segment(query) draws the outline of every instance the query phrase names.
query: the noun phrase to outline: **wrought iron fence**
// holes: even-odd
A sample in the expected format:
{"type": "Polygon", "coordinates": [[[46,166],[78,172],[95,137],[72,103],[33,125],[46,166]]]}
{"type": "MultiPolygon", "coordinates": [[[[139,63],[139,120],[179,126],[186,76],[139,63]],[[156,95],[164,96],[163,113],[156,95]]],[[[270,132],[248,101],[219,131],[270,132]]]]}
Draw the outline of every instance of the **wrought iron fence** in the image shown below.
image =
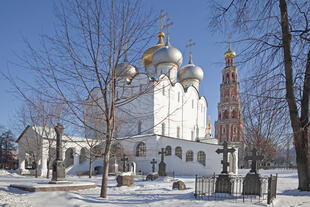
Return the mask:
{"type": "Polygon", "coordinates": [[[260,184],[256,185],[254,181],[248,186],[245,185],[245,176],[237,175],[230,176],[230,184],[221,182],[217,182],[219,176],[214,175],[210,177],[203,177],[205,176],[200,177],[196,176],[195,185],[195,195],[194,193],[196,199],[219,200],[232,199],[237,202],[238,201],[247,202],[245,201],[256,202],[267,201],[268,205],[276,195],[276,188],[277,176],[270,176],[274,178],[271,182],[269,176],[260,176],[260,184]],[[231,193],[221,193],[227,191],[227,186],[231,189],[228,190],[231,193]],[[270,182],[276,183],[271,185],[270,182]]]}

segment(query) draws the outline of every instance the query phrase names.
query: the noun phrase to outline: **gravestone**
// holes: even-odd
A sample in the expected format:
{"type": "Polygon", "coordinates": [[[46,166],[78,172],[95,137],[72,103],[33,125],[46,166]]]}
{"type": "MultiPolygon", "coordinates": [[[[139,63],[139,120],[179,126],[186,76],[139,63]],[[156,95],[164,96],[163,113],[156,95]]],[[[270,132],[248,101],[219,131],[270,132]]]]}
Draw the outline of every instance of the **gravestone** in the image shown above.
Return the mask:
{"type": "Polygon", "coordinates": [[[164,148],[162,148],[160,153],[159,151],[158,154],[161,154],[161,162],[159,164],[159,168],[158,175],[161,176],[167,176],[166,169],[166,163],[164,163],[164,157],[165,153],[166,153],[164,148]]]}
{"type": "Polygon", "coordinates": [[[116,178],[117,183],[117,187],[126,186],[130,187],[131,186],[133,185],[134,181],[134,176],[132,175],[118,175],[116,178]]]}
{"type": "Polygon", "coordinates": [[[157,161],[153,158],[151,162],[152,166],[152,171],[154,174],[155,170],[155,166],[157,163],[157,161]]]}
{"type": "Polygon", "coordinates": [[[130,171],[132,175],[136,175],[136,163],[132,161],[132,162],[129,163],[129,173],[130,171]]]}
{"type": "Polygon", "coordinates": [[[155,173],[155,166],[157,163],[157,161],[153,158],[151,162],[150,162],[152,165],[152,174],[147,175],[146,180],[151,180],[151,181],[155,180],[159,177],[157,173],[155,173]]]}
{"type": "Polygon", "coordinates": [[[252,156],[247,156],[246,155],[245,160],[250,160],[252,161],[251,165],[251,169],[249,173],[248,172],[244,180],[243,187],[243,194],[246,195],[255,195],[262,196],[262,180],[261,176],[258,171],[257,166],[257,161],[263,160],[264,157],[261,155],[257,155],[257,151],[256,148],[253,148],[252,152],[252,156]]]}
{"type": "Polygon", "coordinates": [[[236,149],[232,148],[228,148],[228,145],[226,141],[224,141],[223,145],[223,149],[217,149],[216,151],[218,154],[223,153],[223,159],[221,162],[221,163],[223,166],[222,172],[221,173],[216,180],[216,188],[215,192],[218,193],[227,193],[232,194],[233,192],[233,184],[231,175],[229,175],[228,170],[229,163],[228,160],[228,153],[234,153],[236,149]]]}
{"type": "Polygon", "coordinates": [[[59,123],[58,123],[56,127],[55,126],[56,136],[56,158],[53,164],[52,179],[50,182],[51,184],[55,184],[62,183],[60,184],[68,183],[65,178],[65,166],[63,162],[62,143],[62,136],[64,129],[63,125],[59,123]]]}

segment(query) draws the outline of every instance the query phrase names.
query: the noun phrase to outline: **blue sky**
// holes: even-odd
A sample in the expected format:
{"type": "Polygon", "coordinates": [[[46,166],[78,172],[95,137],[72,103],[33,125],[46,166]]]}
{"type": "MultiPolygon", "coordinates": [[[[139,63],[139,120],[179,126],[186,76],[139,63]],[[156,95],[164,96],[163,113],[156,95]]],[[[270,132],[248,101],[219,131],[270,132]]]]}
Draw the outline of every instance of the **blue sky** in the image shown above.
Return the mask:
{"type": "MultiPolygon", "coordinates": [[[[219,102],[221,77],[221,71],[225,65],[224,58],[224,54],[228,47],[227,42],[228,31],[225,33],[214,33],[208,26],[210,18],[210,9],[207,1],[199,0],[192,1],[178,0],[144,0],[146,8],[150,8],[159,15],[161,9],[168,11],[168,16],[174,23],[170,30],[171,31],[170,40],[171,44],[183,53],[183,65],[187,64],[189,51],[185,46],[190,38],[197,44],[192,48],[193,54],[193,60],[195,64],[200,66],[204,71],[204,78],[200,85],[200,95],[205,96],[208,102],[208,114],[211,115],[211,123],[213,124],[217,117],[217,103],[219,102]]],[[[9,63],[19,62],[17,56],[22,54],[25,47],[23,38],[27,39],[35,46],[39,46],[39,35],[43,33],[51,34],[53,31],[53,25],[56,21],[53,10],[54,3],[50,0],[29,0],[25,1],[15,0],[2,0],[0,8],[0,24],[1,28],[0,37],[0,70],[5,71],[9,70],[11,74],[15,74],[17,66],[9,63]]],[[[14,115],[21,104],[21,99],[11,93],[12,85],[0,76],[0,124],[8,128],[12,128],[15,122],[14,115]]],[[[157,38],[154,34],[153,44],[157,43],[157,38]]],[[[237,36],[233,34],[233,38],[237,36]]],[[[30,76],[24,78],[32,78],[30,76]]]]}

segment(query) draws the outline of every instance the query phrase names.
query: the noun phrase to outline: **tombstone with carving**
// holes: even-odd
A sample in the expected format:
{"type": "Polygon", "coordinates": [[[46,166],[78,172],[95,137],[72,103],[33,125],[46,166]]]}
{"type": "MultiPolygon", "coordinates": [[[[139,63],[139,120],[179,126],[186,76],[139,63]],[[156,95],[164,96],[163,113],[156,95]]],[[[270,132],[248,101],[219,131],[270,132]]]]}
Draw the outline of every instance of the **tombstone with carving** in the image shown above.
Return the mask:
{"type": "Polygon", "coordinates": [[[255,195],[262,196],[262,181],[261,176],[258,171],[257,165],[257,161],[263,160],[264,157],[261,155],[257,155],[257,151],[254,147],[252,151],[252,156],[247,156],[246,155],[245,160],[250,160],[252,161],[251,165],[251,169],[249,173],[248,172],[244,180],[243,186],[243,194],[246,195],[255,195]]]}

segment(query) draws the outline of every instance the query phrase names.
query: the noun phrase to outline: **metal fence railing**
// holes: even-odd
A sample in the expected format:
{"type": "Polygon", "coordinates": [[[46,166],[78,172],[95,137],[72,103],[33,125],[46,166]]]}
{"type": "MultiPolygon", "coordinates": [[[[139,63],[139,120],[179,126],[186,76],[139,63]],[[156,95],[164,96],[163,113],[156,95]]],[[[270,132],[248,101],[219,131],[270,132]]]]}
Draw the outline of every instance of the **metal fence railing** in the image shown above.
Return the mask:
{"type": "Polygon", "coordinates": [[[255,182],[251,183],[251,186],[245,186],[245,176],[236,175],[230,176],[230,184],[223,184],[222,182],[217,183],[218,176],[214,175],[209,177],[200,176],[202,177],[196,176],[195,183],[195,195],[194,193],[196,199],[219,200],[232,199],[236,201],[240,201],[245,202],[245,201],[256,202],[260,202],[265,201],[269,204],[276,195],[276,188],[277,176],[270,176],[272,177],[264,176],[260,176],[260,185],[255,186],[255,182]],[[231,189],[228,191],[231,193],[222,193],[221,189],[227,189],[228,185],[231,189]],[[272,181],[269,180],[272,178],[272,181]],[[220,186],[224,185],[226,186],[220,186]]]}

